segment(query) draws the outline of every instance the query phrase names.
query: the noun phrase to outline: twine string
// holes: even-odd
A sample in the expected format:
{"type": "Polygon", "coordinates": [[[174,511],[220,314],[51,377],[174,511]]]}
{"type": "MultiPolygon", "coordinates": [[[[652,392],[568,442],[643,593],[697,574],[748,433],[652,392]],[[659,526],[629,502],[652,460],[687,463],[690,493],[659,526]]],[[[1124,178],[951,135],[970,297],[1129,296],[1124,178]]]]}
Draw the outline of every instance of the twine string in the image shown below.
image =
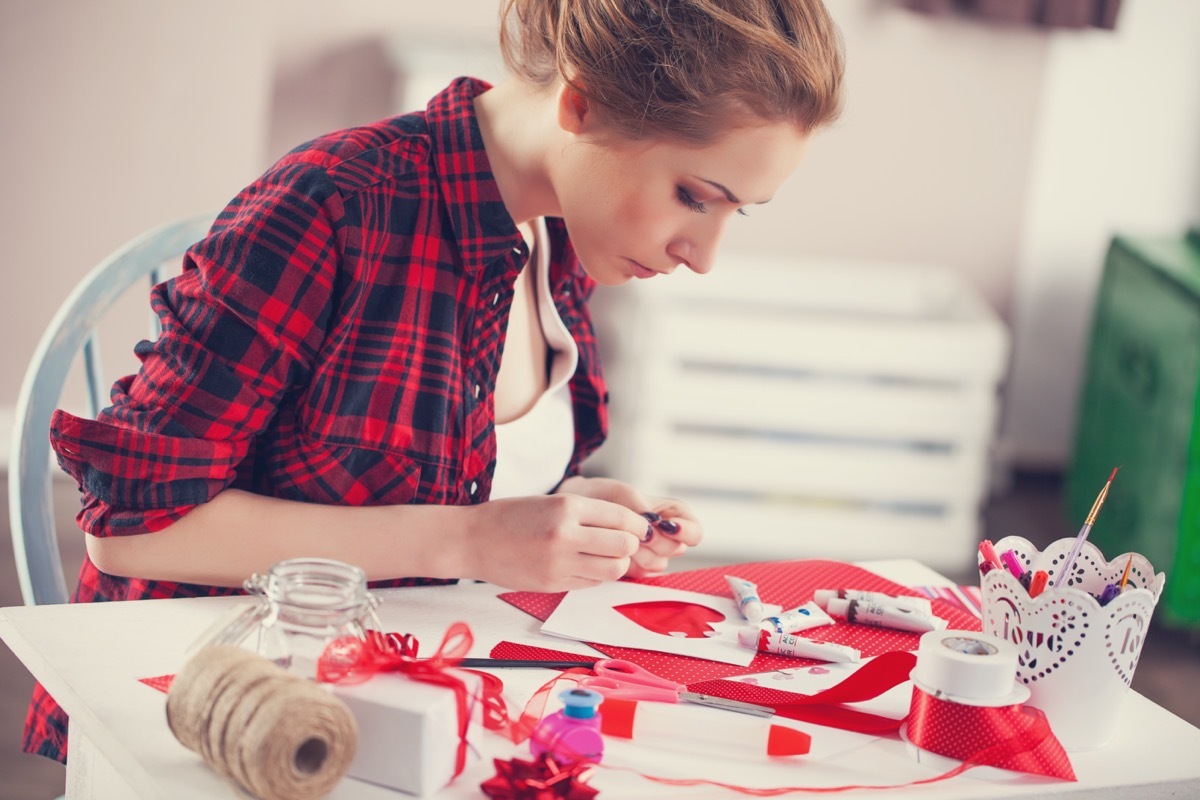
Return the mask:
{"type": "Polygon", "coordinates": [[[217,645],[199,650],[174,677],[165,708],[169,727],[180,742],[198,754],[216,772],[259,800],[313,800],[328,794],[349,769],[357,747],[358,731],[353,715],[343,703],[316,684],[289,673],[257,654],[231,645],[217,645]]]}

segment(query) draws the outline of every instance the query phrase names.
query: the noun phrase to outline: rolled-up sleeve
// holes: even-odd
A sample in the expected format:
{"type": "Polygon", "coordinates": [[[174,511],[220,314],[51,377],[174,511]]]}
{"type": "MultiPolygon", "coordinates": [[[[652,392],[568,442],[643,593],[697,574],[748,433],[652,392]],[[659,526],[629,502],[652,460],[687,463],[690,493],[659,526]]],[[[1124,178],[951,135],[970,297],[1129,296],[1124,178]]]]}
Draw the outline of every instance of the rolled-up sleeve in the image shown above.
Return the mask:
{"type": "Polygon", "coordinates": [[[345,243],[339,240],[344,211],[336,187],[321,167],[285,160],[241,193],[219,216],[209,235],[186,252],[181,275],[152,289],[151,302],[163,328],[159,339],[137,344],[140,370],[113,385],[110,406],[95,420],[78,418],[60,410],[53,415],[50,435],[60,466],[77,480],[84,497],[78,524],[97,537],[158,531],[229,486],[286,393],[306,382],[328,332],[337,270],[345,243]]]}

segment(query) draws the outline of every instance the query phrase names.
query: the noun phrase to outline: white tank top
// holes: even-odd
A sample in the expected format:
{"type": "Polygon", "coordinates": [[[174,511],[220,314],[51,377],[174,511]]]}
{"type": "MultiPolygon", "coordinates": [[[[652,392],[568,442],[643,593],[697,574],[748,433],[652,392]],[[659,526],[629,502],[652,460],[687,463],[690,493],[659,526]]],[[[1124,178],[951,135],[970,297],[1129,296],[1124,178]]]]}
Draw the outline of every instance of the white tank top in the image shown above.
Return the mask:
{"type": "Polygon", "coordinates": [[[490,499],[546,494],[561,481],[574,451],[575,436],[572,404],[568,382],[578,366],[578,348],[557,310],[550,291],[548,234],[542,217],[532,221],[534,262],[526,267],[535,269],[534,276],[539,322],[552,354],[548,388],[530,410],[518,418],[495,426],[497,452],[490,499]]]}

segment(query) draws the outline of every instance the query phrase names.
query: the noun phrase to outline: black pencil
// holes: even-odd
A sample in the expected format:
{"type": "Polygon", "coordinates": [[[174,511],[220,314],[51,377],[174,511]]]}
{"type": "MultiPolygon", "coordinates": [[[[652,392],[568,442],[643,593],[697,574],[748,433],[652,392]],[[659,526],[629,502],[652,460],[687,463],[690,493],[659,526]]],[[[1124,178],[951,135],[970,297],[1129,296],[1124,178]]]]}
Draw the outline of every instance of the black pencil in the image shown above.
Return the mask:
{"type": "Polygon", "coordinates": [[[459,665],[465,668],[476,668],[480,667],[497,668],[546,668],[553,669],[586,668],[590,669],[593,665],[593,661],[566,661],[509,659],[472,658],[464,658],[459,665]]]}

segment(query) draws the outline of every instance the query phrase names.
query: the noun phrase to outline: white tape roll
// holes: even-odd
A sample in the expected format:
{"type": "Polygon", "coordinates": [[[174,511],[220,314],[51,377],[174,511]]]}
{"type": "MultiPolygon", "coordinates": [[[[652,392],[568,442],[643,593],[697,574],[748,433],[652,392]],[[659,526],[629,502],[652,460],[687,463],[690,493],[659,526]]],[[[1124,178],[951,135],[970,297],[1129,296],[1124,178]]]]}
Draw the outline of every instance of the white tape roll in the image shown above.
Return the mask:
{"type": "Polygon", "coordinates": [[[929,631],[921,636],[917,653],[917,663],[910,676],[918,688],[935,697],[964,705],[987,707],[999,707],[1023,703],[1029,698],[1030,690],[1016,680],[1017,652],[1011,644],[997,637],[974,631],[929,631]]]}

